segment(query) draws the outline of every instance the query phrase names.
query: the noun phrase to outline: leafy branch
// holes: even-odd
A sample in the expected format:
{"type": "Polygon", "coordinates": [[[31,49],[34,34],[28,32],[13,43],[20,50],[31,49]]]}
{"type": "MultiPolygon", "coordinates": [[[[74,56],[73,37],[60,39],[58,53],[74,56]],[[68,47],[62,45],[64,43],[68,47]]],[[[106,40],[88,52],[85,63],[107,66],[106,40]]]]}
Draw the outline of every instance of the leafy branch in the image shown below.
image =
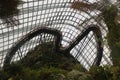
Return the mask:
{"type": "Polygon", "coordinates": [[[18,7],[22,2],[22,0],[0,0],[0,19],[4,22],[8,24],[15,25],[17,24],[15,23],[18,23],[18,20],[14,17],[18,15],[19,11],[18,7]]]}

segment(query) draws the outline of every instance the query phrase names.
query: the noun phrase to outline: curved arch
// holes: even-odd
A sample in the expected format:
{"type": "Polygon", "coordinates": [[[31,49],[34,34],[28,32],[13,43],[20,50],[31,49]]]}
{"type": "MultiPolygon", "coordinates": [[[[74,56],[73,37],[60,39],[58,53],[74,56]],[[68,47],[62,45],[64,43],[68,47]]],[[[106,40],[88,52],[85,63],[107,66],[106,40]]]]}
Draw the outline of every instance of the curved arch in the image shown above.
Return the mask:
{"type": "Polygon", "coordinates": [[[44,28],[38,28],[34,30],[30,33],[29,33],[21,39],[20,38],[20,42],[19,40],[16,44],[15,43],[9,52],[7,54],[4,61],[4,67],[3,65],[4,69],[9,65],[10,65],[11,60],[13,56],[14,56],[16,51],[23,45],[24,45],[25,42],[28,41],[34,37],[40,34],[40,33],[44,33],[51,34],[55,36],[55,43],[54,48],[55,46],[55,51],[58,51],[60,46],[60,43],[62,39],[62,33],[59,31],[55,29],[48,28],[42,27],[44,28]]]}
{"type": "MultiPolygon", "coordinates": [[[[68,53],[82,40],[85,36],[89,34],[90,31],[93,31],[94,34],[97,39],[96,41],[97,43],[97,55],[94,61],[93,65],[98,65],[96,66],[100,65],[101,59],[103,54],[102,39],[101,32],[99,28],[100,27],[98,27],[95,25],[90,25],[88,26],[89,28],[85,30],[82,34],[79,34],[75,40],[67,47],[62,49],[63,48],[59,48],[61,47],[62,33],[58,30],[45,27],[38,28],[29,33],[21,39],[14,45],[13,46],[9,52],[7,54],[4,61],[4,69],[9,65],[10,65],[11,60],[12,58],[15,54],[18,49],[28,41],[34,37],[40,34],[40,33],[44,33],[51,34],[55,36],[55,43],[54,48],[55,46],[55,51],[59,51],[63,53],[67,53],[66,52],[68,53]]],[[[71,57],[73,56],[71,55],[70,55],[71,57]]]]}
{"type": "Polygon", "coordinates": [[[78,35],[76,39],[63,51],[68,52],[69,52],[82,40],[85,36],[89,34],[90,31],[94,31],[93,32],[97,39],[96,41],[97,43],[97,53],[98,51],[97,56],[94,63],[92,64],[96,65],[100,65],[101,60],[103,53],[102,41],[102,37],[101,32],[99,28],[100,27],[98,27],[95,25],[89,25],[88,29],[86,29],[83,33],[78,35]]]}

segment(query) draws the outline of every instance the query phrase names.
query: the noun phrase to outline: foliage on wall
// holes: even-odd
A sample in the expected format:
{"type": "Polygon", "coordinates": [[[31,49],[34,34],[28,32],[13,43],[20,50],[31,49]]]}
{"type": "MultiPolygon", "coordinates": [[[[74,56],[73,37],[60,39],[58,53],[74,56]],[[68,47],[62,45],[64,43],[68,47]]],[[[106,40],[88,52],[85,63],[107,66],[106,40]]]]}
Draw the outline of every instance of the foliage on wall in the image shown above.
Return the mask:
{"type": "Polygon", "coordinates": [[[120,66],[103,66],[105,67],[99,66],[93,66],[88,70],[85,69],[81,64],[76,61],[76,59],[69,57],[63,55],[65,54],[54,52],[52,52],[52,47],[51,42],[46,42],[48,43],[41,44],[35,47],[36,48],[28,52],[26,56],[19,61],[17,61],[13,63],[4,70],[0,71],[0,80],[120,80],[120,66]],[[43,50],[44,48],[44,52],[43,50]]]}
{"type": "Polygon", "coordinates": [[[108,6],[106,6],[103,11],[102,14],[104,18],[104,20],[108,28],[108,32],[107,36],[108,44],[111,50],[111,57],[114,65],[118,65],[119,64],[120,66],[120,24],[117,19],[119,17],[118,14],[118,10],[116,6],[112,5],[108,6]]]}

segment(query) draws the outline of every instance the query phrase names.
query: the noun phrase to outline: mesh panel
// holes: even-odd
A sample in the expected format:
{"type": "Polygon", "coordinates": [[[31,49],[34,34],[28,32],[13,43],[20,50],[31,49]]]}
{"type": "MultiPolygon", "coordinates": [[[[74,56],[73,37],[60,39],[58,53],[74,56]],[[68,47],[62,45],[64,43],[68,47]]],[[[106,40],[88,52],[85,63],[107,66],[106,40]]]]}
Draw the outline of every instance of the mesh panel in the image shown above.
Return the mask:
{"type": "MultiPolygon", "coordinates": [[[[98,20],[102,18],[99,15],[100,12],[98,11],[91,11],[87,12],[83,11],[78,11],[71,8],[71,3],[76,0],[24,0],[24,4],[20,5],[19,7],[20,11],[19,15],[14,18],[17,18],[16,23],[19,22],[19,25],[13,25],[0,21],[0,65],[2,68],[4,61],[6,55],[13,46],[15,44],[24,36],[31,32],[35,29],[39,27],[46,27],[54,29],[56,29],[62,32],[62,37],[61,46],[63,47],[67,47],[76,39],[78,35],[83,33],[88,27],[88,26],[92,24],[97,25],[99,26],[102,34],[102,38],[104,38],[106,36],[107,30],[106,26],[101,20],[101,22],[98,20]]],[[[96,50],[97,42],[95,41],[95,37],[92,31],[82,39],[70,52],[76,59],[87,68],[91,66],[96,55],[97,49],[96,50]]],[[[24,44],[20,49],[22,50],[15,53],[22,53],[21,57],[22,56],[24,56],[29,50],[33,48],[37,45],[42,41],[47,41],[54,40],[54,36],[49,34],[45,34],[43,33],[33,38],[29,41],[24,44]]],[[[110,54],[108,47],[104,44],[103,43],[104,48],[102,60],[101,65],[106,64],[111,64],[111,62],[109,58],[109,52],[110,54]]],[[[92,3],[96,2],[96,3],[101,1],[103,0],[80,0],[88,3],[92,3]]],[[[20,55],[15,55],[12,60],[12,61],[21,59],[20,58],[20,55]]]]}

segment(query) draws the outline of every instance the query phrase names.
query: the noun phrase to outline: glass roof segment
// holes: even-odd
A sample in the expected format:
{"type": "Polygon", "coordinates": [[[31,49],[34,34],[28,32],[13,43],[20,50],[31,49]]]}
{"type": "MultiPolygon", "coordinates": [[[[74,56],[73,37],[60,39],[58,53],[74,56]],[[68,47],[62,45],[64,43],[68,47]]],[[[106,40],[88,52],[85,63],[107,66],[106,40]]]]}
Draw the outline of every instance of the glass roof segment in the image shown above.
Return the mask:
{"type": "MultiPolygon", "coordinates": [[[[101,20],[100,22],[101,16],[99,16],[100,12],[98,11],[87,11],[89,12],[82,11],[78,11],[71,8],[71,3],[78,0],[24,0],[23,1],[25,2],[19,6],[20,12],[18,16],[15,16],[15,20],[17,24],[18,22],[19,24],[14,25],[2,22],[2,20],[0,20],[0,67],[2,67],[4,62],[5,57],[6,55],[13,46],[15,44],[24,36],[31,32],[35,29],[39,27],[47,27],[51,28],[56,29],[62,32],[62,40],[61,44],[62,47],[66,47],[70,45],[77,37],[78,35],[83,33],[88,27],[88,26],[92,24],[100,26],[100,30],[101,30],[103,41],[107,33],[107,29],[105,23],[101,20]]],[[[97,44],[95,40],[95,35],[94,37],[93,32],[91,32],[86,36],[70,51],[73,56],[77,58],[80,63],[82,64],[87,68],[89,68],[93,62],[94,59],[96,54],[96,48],[97,44]]],[[[22,51],[22,54],[24,54],[25,55],[30,49],[34,48],[37,44],[37,40],[41,38],[48,40],[53,40],[53,36],[52,36],[48,34],[42,34],[46,36],[45,38],[38,36],[32,39],[26,43],[20,48],[22,51]],[[33,44],[34,42],[34,46],[33,44]]],[[[107,64],[111,65],[112,64],[109,57],[110,55],[110,51],[108,46],[106,45],[108,44],[103,44],[104,48],[102,60],[101,65],[106,64],[107,64]]],[[[80,1],[86,2],[89,3],[101,2],[104,0],[79,0],[80,1]]],[[[21,53],[19,50],[18,52],[17,50],[15,57],[13,57],[17,60],[19,60],[18,54],[17,53],[21,53]]]]}

